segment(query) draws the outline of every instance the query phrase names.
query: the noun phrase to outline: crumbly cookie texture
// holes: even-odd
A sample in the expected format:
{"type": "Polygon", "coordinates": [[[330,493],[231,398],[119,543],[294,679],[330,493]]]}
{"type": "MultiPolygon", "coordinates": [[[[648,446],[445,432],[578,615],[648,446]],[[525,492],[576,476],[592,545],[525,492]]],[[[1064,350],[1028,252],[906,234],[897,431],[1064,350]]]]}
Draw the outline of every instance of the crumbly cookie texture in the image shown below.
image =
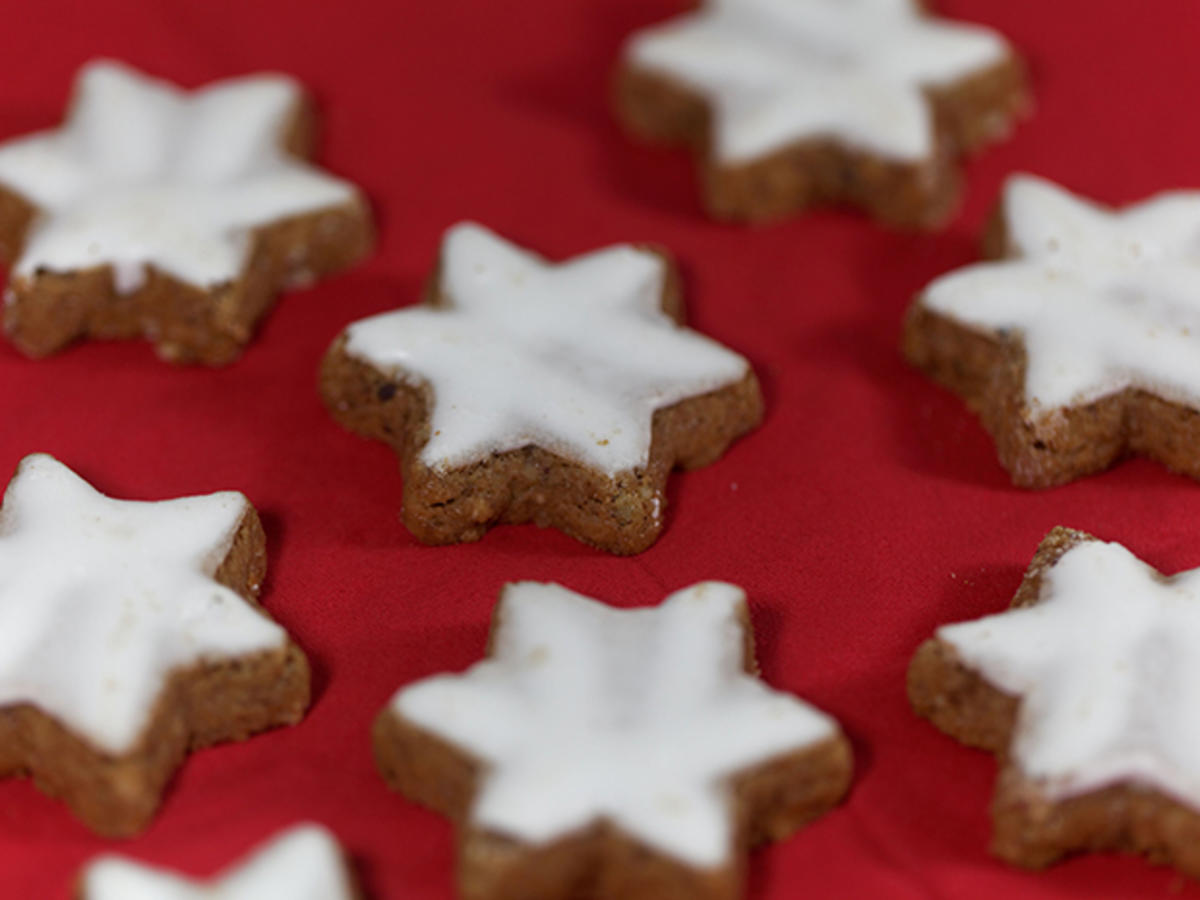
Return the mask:
{"type": "Polygon", "coordinates": [[[2,322],[16,348],[33,358],[48,355],[79,338],[111,339],[145,337],[168,362],[222,365],[236,358],[282,289],[352,265],[368,252],[374,239],[367,202],[355,187],[306,163],[315,140],[315,113],[297,82],[276,73],[229,79],[189,92],[115,62],[99,61],[80,71],[67,117],[60,128],[0,143],[0,255],[11,267],[2,322]]]}
{"type": "Polygon", "coordinates": [[[935,280],[916,299],[905,322],[904,351],[910,361],[963,398],[994,437],[1000,460],[1018,486],[1041,489],[1102,470],[1129,455],[1147,455],[1175,470],[1200,479],[1200,213],[1200,192],[1169,192],[1118,212],[1100,207],[1040,178],[1017,176],[1009,180],[984,248],[991,260],[965,267],[935,280]]]}
{"type": "Polygon", "coordinates": [[[495,613],[488,657],[463,674],[434,676],[401,689],[376,719],[373,738],[377,765],[392,788],[453,818],[459,830],[458,884],[463,900],[560,900],[583,895],[601,900],[731,900],[741,896],[745,849],[755,843],[783,838],[831,808],[848,789],[852,765],[849,744],[833,719],[790,695],[771,690],[757,678],[744,592],[731,585],[708,581],[677,592],[654,608],[618,610],[553,584],[523,583],[506,586],[495,613]]]}
{"type": "Polygon", "coordinates": [[[554,265],[501,239],[481,226],[465,223],[449,229],[424,304],[354,322],[335,340],[322,365],[321,392],[334,417],[353,432],[390,443],[400,457],[404,479],[403,522],[420,541],[436,544],[475,540],[494,524],[534,521],[615,553],[639,553],[656,540],[664,524],[666,478],[674,466],[693,468],[716,461],[731,441],[759,423],[763,408],[757,380],[746,359],[683,325],[676,270],[663,252],[621,244],[554,265]]]}
{"type": "Polygon", "coordinates": [[[5,493],[0,515],[0,726],[0,776],[31,775],[40,789],[63,800],[90,829],[108,836],[128,836],[147,826],[168,780],[188,751],[300,720],[309,701],[309,676],[305,656],[255,602],[266,570],[265,539],[257,514],[241,493],[229,492],[157,502],[132,502],[107,498],[48,455],[33,455],[23,461],[5,493]]]}
{"type": "Polygon", "coordinates": [[[79,876],[77,900],[357,900],[361,896],[354,885],[345,858],[335,837],[324,827],[312,823],[291,827],[251,853],[248,858],[210,880],[196,880],[114,855],[106,855],[90,862],[79,876]]]}
{"type": "Polygon", "coordinates": [[[916,653],[908,671],[908,692],[913,708],[942,730],[968,744],[994,751],[1002,762],[992,806],[994,854],[1016,865],[1039,868],[1077,851],[1114,850],[1138,853],[1200,878],[1200,731],[1195,724],[1200,670],[1200,568],[1166,578],[1116,543],[1105,543],[1085,533],[1059,527],[1043,540],[1008,611],[943,628],[916,653]]]}
{"type": "Polygon", "coordinates": [[[706,206],[716,218],[756,221],[791,215],[816,205],[850,204],[889,224],[914,227],[939,227],[956,208],[959,192],[957,157],[1008,134],[1015,117],[1029,105],[1023,65],[1004,39],[991,30],[935,17],[915,0],[708,0],[684,15],[633,34],[625,46],[615,83],[615,110],[628,132],[650,141],[691,144],[699,155],[706,206]]]}

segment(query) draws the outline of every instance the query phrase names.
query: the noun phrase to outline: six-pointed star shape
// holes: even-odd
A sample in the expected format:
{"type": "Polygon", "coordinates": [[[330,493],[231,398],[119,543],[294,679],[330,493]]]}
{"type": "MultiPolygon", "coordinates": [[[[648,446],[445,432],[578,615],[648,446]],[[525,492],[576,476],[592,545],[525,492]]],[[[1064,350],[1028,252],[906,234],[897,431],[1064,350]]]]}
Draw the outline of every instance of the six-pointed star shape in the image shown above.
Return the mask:
{"type": "Polygon", "coordinates": [[[1009,611],[973,621],[944,626],[919,651],[910,670],[910,696],[916,709],[949,734],[999,753],[1005,762],[993,809],[996,852],[1018,864],[1041,865],[1073,850],[1117,848],[1172,856],[1182,848],[1194,874],[1200,871],[1192,851],[1200,810],[1200,568],[1166,578],[1117,544],[1102,542],[1082,532],[1057,527],[1043,542],[1009,611]],[[1015,703],[1015,716],[1000,710],[1015,703]]]}
{"type": "MultiPolygon", "coordinates": [[[[496,613],[489,658],[460,675],[436,676],[400,690],[376,724],[376,756],[388,781],[417,799],[463,820],[462,878],[487,898],[564,844],[571,847],[577,864],[557,866],[566,891],[580,871],[590,872],[607,896],[621,897],[621,885],[638,882],[637,866],[665,865],[674,876],[684,867],[706,873],[688,897],[737,896],[740,845],[754,835],[780,837],[829,808],[844,792],[850,775],[849,749],[835,721],[792,696],[772,690],[754,676],[744,593],[732,585],[708,582],[677,592],[653,609],[617,610],[553,584],[522,583],[506,587],[496,613]],[[462,787],[452,783],[465,764],[481,772],[469,810],[447,802],[462,787]],[[752,797],[738,787],[753,772],[762,779],[752,797]],[[497,838],[510,848],[496,856],[485,851],[497,838]],[[639,856],[616,849],[630,842],[643,848],[639,856]],[[440,756],[428,749],[429,736],[442,743],[440,756]]],[[[663,896],[673,896],[671,878],[663,877],[663,896]]]]}
{"type": "Polygon", "coordinates": [[[1185,410],[1200,410],[1200,192],[1170,192],[1122,211],[1110,211],[1083,200],[1042,179],[1016,175],[1006,185],[1003,204],[1004,259],[971,265],[935,280],[920,296],[908,323],[907,352],[911,359],[967,398],[996,438],[1001,458],[1019,485],[1045,486],[1105,467],[1127,452],[1146,453],[1193,475],[1200,472],[1187,458],[1195,444],[1185,410]],[[962,350],[966,343],[989,341],[991,350],[962,350]],[[931,338],[931,324],[943,334],[954,328],[952,338],[931,338]]]}
{"type": "Polygon", "coordinates": [[[759,423],[762,400],[746,359],[677,322],[667,312],[677,295],[677,277],[663,254],[625,244],[554,264],[512,245],[477,224],[461,224],[449,229],[427,303],[357,321],[336,341],[326,361],[321,384],[328,406],[349,428],[390,443],[404,459],[405,523],[421,539],[432,544],[477,538],[496,521],[539,521],[616,552],[631,553],[645,549],[661,531],[665,482],[673,465],[693,467],[714,461],[731,441],[759,423]]]}
{"type": "Polygon", "coordinates": [[[343,856],[335,838],[325,828],[314,825],[300,825],[289,829],[252,853],[248,859],[210,881],[201,882],[115,856],[105,856],[90,863],[81,876],[81,900],[354,900],[358,896],[352,889],[343,856]]]}
{"type": "MultiPolygon", "coordinates": [[[[13,267],[5,325],[23,350],[40,356],[81,333],[120,337],[128,324],[105,316],[117,306],[101,297],[88,297],[98,308],[88,321],[70,322],[76,333],[42,335],[44,308],[56,302],[55,278],[111,266],[113,289],[124,296],[157,286],[148,268],[209,295],[214,322],[241,339],[272,294],[291,278],[310,276],[351,261],[330,250],[337,224],[358,243],[360,235],[346,223],[366,215],[355,187],[316,169],[288,151],[284,141],[292,140],[302,152],[300,121],[308,114],[303,92],[293,80],[277,74],[229,79],[189,93],[114,62],[95,62],[81,69],[69,113],[61,128],[0,143],[0,187],[33,206],[33,217],[0,221],[13,267]],[[256,230],[296,218],[330,214],[329,228],[300,231],[293,238],[256,242],[256,230]],[[243,290],[230,290],[248,271],[252,251],[265,249],[272,254],[255,259],[256,279],[243,290]],[[246,323],[234,316],[233,306],[257,307],[246,323]]],[[[162,343],[165,325],[147,309],[140,329],[162,343]]],[[[107,286],[77,282],[98,295],[107,286]]],[[[63,307],[57,317],[69,319],[71,310],[63,307]]]]}
{"type": "Polygon", "coordinates": [[[434,395],[430,438],[420,452],[424,464],[446,470],[531,444],[558,449],[610,474],[647,465],[654,411],[691,396],[707,393],[745,376],[746,360],[694,331],[680,327],[660,309],[666,268],[658,255],[626,245],[603,250],[553,265],[474,224],[461,224],[448,231],[443,245],[441,291],[450,302],[445,306],[408,308],[357,322],[348,329],[348,351],[382,368],[395,368],[432,384],[434,395]]]}
{"type": "Polygon", "coordinates": [[[933,115],[925,90],[950,83],[1005,60],[1008,49],[997,35],[979,27],[939,20],[919,12],[909,0],[718,0],[697,11],[637,34],[627,50],[632,63],[667,75],[702,92],[714,104],[713,151],[723,163],[757,159],[801,139],[830,136],[886,157],[912,161],[927,158],[934,150],[933,115]]]}
{"type": "Polygon", "coordinates": [[[259,521],[242,493],[228,492],[156,502],[121,501],[103,496],[51,456],[27,456],[7,489],[0,515],[0,727],[0,773],[29,771],[67,802],[91,828],[106,833],[127,833],[143,826],[156,806],[161,787],[188,746],[241,737],[256,730],[297,720],[307,704],[307,671],[302,655],[280,627],[244,599],[256,596],[263,570],[259,521]],[[227,575],[229,587],[214,578],[236,547],[245,547],[246,562],[234,565],[227,575]],[[261,669],[268,681],[261,687],[242,680],[261,669]],[[193,669],[202,673],[194,687],[188,675],[193,669]],[[160,703],[170,685],[173,701],[160,703]],[[216,710],[226,707],[226,720],[216,710]]]}
{"type": "Polygon", "coordinates": [[[709,0],[696,10],[631,36],[616,81],[616,111],[630,132],[650,141],[691,145],[699,157],[706,207],[715,217],[754,221],[778,218],[818,204],[849,203],[884,221],[911,228],[942,225],[957,201],[960,179],[954,159],[1004,135],[1028,101],[1022,65],[1000,36],[983,28],[937,19],[910,0],[709,0]]]}

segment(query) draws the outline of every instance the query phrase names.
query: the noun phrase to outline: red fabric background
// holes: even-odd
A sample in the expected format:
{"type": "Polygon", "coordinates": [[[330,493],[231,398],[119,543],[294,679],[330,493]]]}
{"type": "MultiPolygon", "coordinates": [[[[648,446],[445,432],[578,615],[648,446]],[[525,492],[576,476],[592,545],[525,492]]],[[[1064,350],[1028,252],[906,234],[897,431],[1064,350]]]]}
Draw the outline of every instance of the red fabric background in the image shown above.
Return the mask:
{"type": "Polygon", "coordinates": [[[268,67],[292,72],[311,86],[326,112],[322,162],[363,185],[377,207],[379,251],[360,269],[284,299],[241,361],[225,370],[174,369],[157,362],[146,344],[86,345],[35,363],[0,342],[0,472],[31,451],[49,451],[114,496],[155,499],[227,488],[243,489],[265,516],[272,566],[264,601],[315,662],[315,705],[300,726],[196,754],[178,774],[150,831],[129,843],[99,841],[24,781],[0,782],[0,896],[65,900],[79,864],[110,848],[200,875],[215,871],[273,832],[302,818],[323,821],[339,835],[376,900],[438,900],[452,895],[453,840],[448,824],[385,790],[369,759],[368,723],[396,687],[414,678],[464,667],[479,657],[496,591],[507,579],[551,579],[622,605],[644,605],[700,578],[730,579],[749,590],[766,679],[835,713],[854,740],[858,775],[846,804],[795,838],[753,855],[748,896],[768,900],[805,896],[950,897],[1200,896],[1196,885],[1134,859],[1085,857],[1034,875],[1007,868],[986,855],[993,759],[943,737],[908,711],[902,677],[912,650],[937,624],[1004,608],[1043,532],[1061,522],[1119,541],[1167,572],[1200,565],[1198,485],[1141,460],[1049,493],[1025,493],[1010,487],[985,435],[959,402],[907,368],[896,352],[899,324],[911,294],[935,275],[975,259],[979,229],[1006,173],[1030,170],[1107,202],[1129,202],[1163,188],[1200,185],[1200,122],[1193,112],[1200,75],[1200,6],[1193,0],[945,0],[946,12],[1000,27],[1030,59],[1037,110],[1009,141],[970,163],[964,211],[943,234],[885,232],[859,216],[829,212],[766,228],[729,228],[702,219],[686,154],[633,147],[616,131],[606,108],[607,76],[624,34],[678,10],[679,0],[455,0],[451,2],[144,0],[79,4],[70,0],[8,1],[0,57],[0,137],[57,122],[75,67],[93,55],[112,55],[189,85],[268,67]],[[662,242],[682,259],[693,324],[751,357],[766,387],[768,420],[713,467],[672,479],[668,529],[658,545],[635,559],[616,559],[534,526],[501,528],[476,545],[434,549],[417,546],[397,522],[400,483],[390,450],[343,433],[323,411],[314,388],[318,356],[347,321],[414,301],[445,226],[469,216],[555,259],[621,240],[662,242]]]}

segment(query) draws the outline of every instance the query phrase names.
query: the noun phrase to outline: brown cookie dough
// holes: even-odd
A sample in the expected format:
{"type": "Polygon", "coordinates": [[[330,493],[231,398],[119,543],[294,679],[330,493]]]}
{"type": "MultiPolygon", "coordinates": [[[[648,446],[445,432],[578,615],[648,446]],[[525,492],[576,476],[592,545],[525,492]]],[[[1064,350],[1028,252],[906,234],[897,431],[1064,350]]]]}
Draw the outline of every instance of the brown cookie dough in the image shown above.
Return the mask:
{"type": "MultiPolygon", "coordinates": [[[[1003,860],[1022,867],[1042,868],[1069,854],[1092,851],[1119,851],[1143,855],[1153,862],[1171,865],[1194,877],[1200,877],[1200,811],[1152,784],[1133,777],[1121,778],[1066,796],[1056,796],[1046,780],[1025,773],[1014,748],[1018,735],[1032,726],[1022,723],[1022,699],[1000,689],[968,662],[950,641],[936,637],[921,645],[908,669],[908,696],[914,710],[946,733],[968,745],[992,751],[999,758],[1000,770],[991,807],[993,825],[992,852],[1003,860]]],[[[1046,599],[1045,580],[1065,553],[1097,539],[1083,532],[1058,527],[1042,541],[1010,606],[1013,610],[1034,607],[1046,599]]],[[[1154,572],[1147,577],[1164,584],[1172,581],[1154,572]]],[[[1079,623],[1081,634],[1093,627],[1087,622],[1079,623]]]]}
{"type": "MultiPolygon", "coordinates": [[[[527,611],[515,608],[522,591],[547,591],[553,606],[591,601],[552,585],[507,585],[494,619],[488,659],[462,676],[439,676],[401,690],[374,721],[373,742],[376,764],[389,785],[409,798],[454,819],[458,832],[458,887],[463,900],[562,900],[585,895],[596,900],[735,900],[743,894],[745,852],[754,845],[787,837],[834,807],[847,791],[853,771],[850,744],[831,719],[808,741],[797,741],[787,748],[704,779],[707,785],[718,785],[732,830],[730,847],[722,860],[707,865],[678,855],[640,835],[617,814],[594,816],[574,827],[535,842],[482,820],[482,794],[505,775],[507,765],[467,746],[466,736],[454,737],[456,715],[470,715],[472,691],[514,713],[538,716],[540,689],[522,692],[522,703],[506,705],[505,675],[492,682],[496,667],[522,668],[539,662],[522,658],[526,642],[511,633],[529,625],[527,611]],[[451,704],[458,712],[443,716],[442,728],[422,720],[421,701],[411,701],[415,691],[440,689],[454,691],[434,702],[451,704]]],[[[742,646],[741,677],[757,678],[752,632],[744,602],[739,602],[722,622],[726,638],[742,646]]],[[[692,751],[674,741],[655,745],[653,736],[637,756],[647,764],[692,751]]],[[[532,633],[528,639],[539,641],[542,663],[567,656],[593,662],[591,651],[576,652],[532,633]]],[[[567,760],[556,754],[555,770],[577,767],[584,779],[616,755],[606,754],[604,762],[583,755],[567,760]]],[[[703,590],[730,586],[698,585],[670,597],[662,604],[699,602],[703,590]]],[[[581,626],[591,639],[610,648],[621,641],[606,636],[603,620],[581,626]]],[[[689,712],[695,722],[678,727],[704,735],[703,717],[713,713],[702,703],[689,712]]],[[[636,733],[643,712],[634,708],[618,727],[636,733]]],[[[567,685],[588,684],[592,681],[548,672],[546,677],[567,685]]],[[[594,729],[605,729],[607,699],[596,710],[594,729]]],[[[751,718],[739,720],[756,738],[762,725],[751,718]]],[[[674,801],[689,810],[697,800],[685,794],[674,801]]],[[[703,685],[710,676],[698,667],[694,679],[703,685]]],[[[648,695],[662,689],[651,680],[643,686],[648,695]]],[[[528,802],[541,809],[547,798],[533,796],[528,802]]],[[[579,696],[580,708],[592,708],[592,698],[579,696]]],[[[609,738],[599,730],[593,740],[601,743],[609,738]]],[[[545,773],[558,785],[561,772],[545,773]]],[[[629,612],[607,611],[607,616],[629,616],[629,612]]],[[[513,674],[523,684],[533,675],[513,674]]],[[[794,710],[767,715],[805,715],[794,710]]],[[[679,769],[692,770],[680,759],[679,769]]],[[[622,762],[611,763],[619,773],[622,762]]]]}
{"type": "MultiPolygon", "coordinates": [[[[601,470],[561,449],[530,442],[518,448],[494,449],[464,464],[432,465],[422,454],[430,439],[437,398],[435,388],[410,364],[373,361],[352,347],[348,332],[336,339],[322,363],[320,383],[321,395],[336,420],[355,433],[388,443],[400,457],[404,489],[402,516],[406,526],[422,543],[439,544],[477,540],[493,525],[530,522],[555,528],[594,546],[620,554],[635,554],[650,546],[663,530],[666,480],[673,467],[695,468],[715,462],[733,440],[756,426],[762,418],[762,402],[757,379],[747,363],[728,383],[653,410],[649,451],[644,463],[615,472],[601,470]]],[[[664,252],[625,248],[630,253],[653,258],[663,271],[658,301],[663,312],[679,323],[683,317],[677,273],[664,252]]],[[[461,305],[446,290],[441,266],[427,287],[424,308],[452,312],[461,305]]],[[[673,339],[691,339],[695,332],[659,321],[646,328],[673,331],[673,339]]],[[[581,347],[587,348],[587,334],[577,336],[581,347]]],[[[563,297],[564,305],[576,299],[563,297]]]]}
{"type": "MultiPolygon", "coordinates": [[[[778,219],[820,206],[847,205],[862,209],[881,222],[900,227],[937,228],[956,210],[961,190],[958,158],[1007,135],[1015,118],[1030,106],[1025,70],[1020,58],[1010,52],[954,81],[924,84],[923,91],[931,119],[932,147],[922,158],[895,158],[834,134],[814,133],[748,159],[723,159],[715,150],[718,111],[710,93],[661,67],[639,63],[628,50],[615,75],[614,104],[618,119],[629,133],[648,142],[691,145],[697,156],[705,205],[713,218],[754,222],[778,219]]],[[[728,88],[733,91],[732,77],[715,67],[710,79],[730,78],[728,88]]],[[[705,4],[698,4],[699,11],[687,14],[694,19],[706,13],[705,4]]],[[[920,13],[932,22],[940,22],[930,13],[920,13]]],[[[798,41],[797,55],[806,42],[798,41]]]]}
{"type": "MultiPolygon", "coordinates": [[[[148,134],[146,140],[178,143],[166,152],[175,156],[157,164],[154,172],[138,173],[126,187],[113,175],[114,187],[97,180],[96,189],[124,196],[107,198],[97,212],[84,204],[94,200],[81,189],[71,204],[40,210],[37,199],[44,174],[21,159],[6,166],[5,157],[28,147],[30,156],[46,152],[32,142],[79,140],[71,131],[106,114],[103,106],[110,97],[87,83],[97,75],[123,79],[132,89],[152,93],[174,88],[114,64],[96,62],[82,71],[69,112],[59,131],[0,144],[0,258],[12,268],[3,313],[4,331],[20,352],[35,358],[45,357],[82,338],[110,340],[143,337],[154,344],[157,354],[167,362],[224,365],[236,359],[282,290],[299,287],[358,262],[369,253],[375,240],[369,207],[359,191],[344,183],[337,200],[321,200],[301,211],[276,215],[270,210],[306,204],[281,201],[277,195],[253,210],[247,207],[213,234],[205,233],[197,211],[179,207],[185,200],[162,197],[167,190],[201,177],[184,170],[190,136],[186,122],[174,126],[181,134],[148,134]],[[193,281],[154,262],[162,253],[159,234],[174,242],[246,241],[245,260],[237,274],[210,284],[193,281]],[[75,228],[113,229],[87,251],[94,264],[39,265],[25,272],[18,263],[54,229],[59,247],[86,239],[75,228]],[[163,194],[146,199],[142,179],[155,186],[163,194]],[[104,210],[121,210],[122,221],[106,220],[104,210]],[[135,273],[127,284],[118,269],[132,266],[135,273]]],[[[316,114],[310,98],[296,84],[288,82],[295,95],[277,130],[273,153],[300,164],[313,183],[327,177],[305,163],[315,150],[316,114]]],[[[267,176],[259,177],[247,161],[246,171],[231,172],[228,183],[214,183],[213,190],[244,191],[237,203],[263,189],[267,176]]],[[[190,96],[210,96],[215,89],[229,93],[256,80],[252,77],[215,84],[190,96]]],[[[118,107],[111,109],[111,130],[139,126],[136,117],[118,107]]],[[[226,128],[255,128],[252,109],[226,128]]],[[[218,137],[199,135],[212,146],[218,137]]],[[[175,102],[188,103],[185,93],[175,102]]],[[[232,132],[229,141],[243,140],[232,132]]]]}

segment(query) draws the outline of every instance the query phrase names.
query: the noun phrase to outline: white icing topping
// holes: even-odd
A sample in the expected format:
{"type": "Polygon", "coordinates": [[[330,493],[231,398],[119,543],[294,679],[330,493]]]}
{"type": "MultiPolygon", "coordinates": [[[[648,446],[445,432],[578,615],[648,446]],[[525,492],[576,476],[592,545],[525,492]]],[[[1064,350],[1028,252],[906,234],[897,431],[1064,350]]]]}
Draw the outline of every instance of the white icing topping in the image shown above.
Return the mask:
{"type": "Polygon", "coordinates": [[[622,244],[555,265],[510,244],[478,225],[459,224],[448,231],[442,250],[441,285],[449,307],[420,306],[387,313],[354,323],[347,330],[346,352],[414,384],[429,383],[434,395],[430,437],[419,458],[430,467],[452,468],[532,444],[569,456],[610,474],[648,463],[653,411],[740,381],[749,370],[746,360],[696,332],[676,325],[660,308],[665,266],[655,254],[622,244]]]}
{"type": "Polygon", "coordinates": [[[1011,755],[1022,772],[1039,781],[1051,799],[1065,798],[1126,781],[1158,789],[1200,811],[1200,600],[1200,569],[1165,579],[1118,544],[1089,541],[1068,550],[1045,575],[1039,604],[939,629],[938,637],[952,645],[963,662],[1005,693],[1022,698],[1011,755]]]}
{"type": "Polygon", "coordinates": [[[635,34],[626,48],[628,59],[637,67],[664,75],[706,96],[713,108],[713,153],[728,164],[753,160],[801,140],[830,137],[886,157],[918,161],[933,153],[932,115],[924,90],[958,81],[1002,61],[1009,53],[1001,37],[981,27],[943,21],[918,12],[910,0],[715,0],[699,10],[635,34]]]}
{"type": "Polygon", "coordinates": [[[274,74],[226,80],[189,93],[113,62],[96,62],[84,67],[77,80],[73,105],[62,128],[0,143],[0,184],[25,197],[40,210],[13,269],[17,276],[30,276],[42,267],[56,272],[113,264],[117,291],[127,293],[141,286],[147,264],[193,285],[209,287],[238,278],[247,260],[251,230],[276,221],[345,204],[357,196],[354,188],[286,154],[280,146],[283,130],[301,97],[299,88],[293,80],[274,74]]]}
{"type": "Polygon", "coordinates": [[[489,767],[472,811],[473,824],[535,843],[548,842],[603,818],[654,848],[698,866],[718,866],[727,860],[733,835],[726,779],[741,771],[836,735],[836,722],[793,697],[776,692],[743,671],[742,590],[710,581],[672,594],[657,608],[619,611],[553,584],[522,583],[505,587],[490,657],[463,674],[433,677],[401,690],[391,702],[394,713],[458,746],[489,767]]]}
{"type": "Polygon", "coordinates": [[[0,706],[30,702],[100,748],[118,755],[129,750],[140,735],[170,672],[202,661],[237,657],[282,646],[287,638],[282,629],[211,577],[226,555],[248,502],[241,493],[229,492],[150,503],[121,501],[103,496],[52,457],[37,454],[26,458],[6,491],[0,517],[0,706]]]}
{"type": "Polygon", "coordinates": [[[341,851],[335,838],[323,827],[312,824],[295,826],[254,851],[248,860],[208,882],[199,882],[115,856],[101,857],[89,864],[82,875],[82,900],[352,900],[356,897],[348,881],[341,851]]]}
{"type": "Polygon", "coordinates": [[[988,334],[1017,333],[1023,337],[1027,358],[1025,398],[1035,418],[1057,408],[1090,402],[1129,387],[1145,389],[1173,401],[1200,407],[1200,192],[1170,192],[1118,213],[1102,209],[1041,179],[1019,175],[1009,180],[1005,192],[1006,226],[1019,258],[970,265],[932,282],[921,299],[926,308],[988,334]]]}

